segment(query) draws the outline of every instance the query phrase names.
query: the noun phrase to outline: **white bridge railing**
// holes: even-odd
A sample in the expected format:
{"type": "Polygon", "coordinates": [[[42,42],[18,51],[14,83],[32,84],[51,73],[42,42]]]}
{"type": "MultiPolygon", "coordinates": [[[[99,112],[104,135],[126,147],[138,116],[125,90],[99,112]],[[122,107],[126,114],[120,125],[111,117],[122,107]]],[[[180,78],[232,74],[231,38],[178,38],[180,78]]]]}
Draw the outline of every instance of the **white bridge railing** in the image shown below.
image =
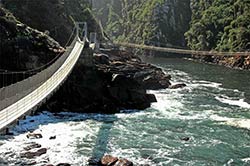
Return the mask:
{"type": "Polygon", "coordinates": [[[68,75],[69,75],[81,54],[84,47],[87,32],[85,32],[84,40],[81,42],[77,32],[77,36],[72,43],[70,47],[68,47],[65,53],[53,64],[46,69],[35,75],[22,81],[17,83],[0,89],[0,131],[4,130],[7,126],[14,122],[41,103],[46,101],[46,99],[52,95],[56,90],[66,79],[68,75]]]}

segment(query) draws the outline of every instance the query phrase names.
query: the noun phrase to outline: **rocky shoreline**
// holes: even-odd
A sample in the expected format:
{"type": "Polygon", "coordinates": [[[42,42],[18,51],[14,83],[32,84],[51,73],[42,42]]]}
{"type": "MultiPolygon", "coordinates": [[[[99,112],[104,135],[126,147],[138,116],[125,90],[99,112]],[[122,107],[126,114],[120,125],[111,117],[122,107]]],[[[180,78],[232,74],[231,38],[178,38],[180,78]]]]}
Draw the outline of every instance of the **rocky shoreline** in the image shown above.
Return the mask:
{"type": "Polygon", "coordinates": [[[231,68],[243,70],[250,70],[250,56],[237,56],[237,54],[236,52],[236,56],[232,57],[224,56],[198,56],[200,55],[192,56],[191,59],[192,59],[199,62],[205,63],[209,63],[214,64],[231,68]]]}
{"type": "Polygon", "coordinates": [[[165,74],[161,69],[149,64],[142,62],[137,56],[125,51],[114,50],[105,50],[99,53],[94,54],[93,59],[93,64],[91,67],[87,67],[84,63],[78,62],[77,66],[74,70],[65,84],[49,101],[45,106],[45,108],[53,112],[67,111],[90,113],[106,113],[108,114],[118,112],[125,109],[137,109],[142,110],[148,108],[152,102],[156,102],[156,97],[152,94],[147,94],[147,90],[154,89],[162,89],[170,87],[171,83],[170,82],[171,76],[165,74]]]}

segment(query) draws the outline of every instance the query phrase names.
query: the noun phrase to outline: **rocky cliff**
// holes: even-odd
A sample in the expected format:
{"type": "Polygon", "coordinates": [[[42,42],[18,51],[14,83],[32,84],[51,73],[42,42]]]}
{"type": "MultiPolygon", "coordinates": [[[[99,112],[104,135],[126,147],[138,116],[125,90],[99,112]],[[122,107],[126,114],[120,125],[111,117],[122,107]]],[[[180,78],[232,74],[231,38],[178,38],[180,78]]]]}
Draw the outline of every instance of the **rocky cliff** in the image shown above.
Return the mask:
{"type": "Polygon", "coordinates": [[[78,22],[86,21],[88,24],[89,31],[99,31],[98,26],[91,14],[90,5],[87,0],[21,0],[23,1],[17,0],[3,0],[2,2],[4,7],[11,11],[14,15],[16,17],[25,24],[26,24],[40,31],[49,33],[49,35],[58,41],[63,47],[67,43],[68,39],[71,34],[74,27],[75,22],[80,21],[78,22]]]}
{"type": "MultiPolygon", "coordinates": [[[[15,18],[11,13],[4,9],[0,7],[0,67],[1,71],[23,71],[41,67],[48,62],[64,52],[64,48],[63,48],[54,40],[46,34],[38,31],[22,23],[15,18]]],[[[7,73],[5,73],[5,80],[4,85],[11,83],[7,73]]],[[[1,80],[0,87],[4,83],[1,80]]],[[[10,77],[14,77],[11,74],[10,77]]]]}
{"type": "Polygon", "coordinates": [[[186,44],[184,34],[189,28],[189,22],[191,18],[190,1],[188,0],[150,0],[152,1],[144,0],[135,1],[129,0],[106,0],[105,2],[106,4],[101,5],[98,0],[94,0],[93,3],[94,8],[99,11],[99,18],[105,26],[108,34],[115,37],[119,40],[134,42],[139,43],[144,43],[156,45],[163,45],[185,46],[186,44]],[[103,13],[107,14],[107,18],[103,17],[103,13]]]}

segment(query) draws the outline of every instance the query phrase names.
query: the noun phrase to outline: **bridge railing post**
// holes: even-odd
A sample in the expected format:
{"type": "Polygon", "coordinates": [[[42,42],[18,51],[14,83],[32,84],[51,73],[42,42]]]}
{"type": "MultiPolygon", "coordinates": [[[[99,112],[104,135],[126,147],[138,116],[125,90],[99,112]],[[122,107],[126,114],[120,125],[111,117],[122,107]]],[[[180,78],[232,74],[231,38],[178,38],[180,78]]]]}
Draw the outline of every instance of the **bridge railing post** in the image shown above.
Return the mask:
{"type": "Polygon", "coordinates": [[[91,32],[90,35],[90,44],[95,43],[96,43],[97,39],[97,33],[93,32],[91,32]]]}
{"type": "Polygon", "coordinates": [[[88,22],[84,22],[83,31],[83,36],[82,34],[83,38],[83,41],[85,41],[87,37],[88,32],[87,23],[88,22]]]}

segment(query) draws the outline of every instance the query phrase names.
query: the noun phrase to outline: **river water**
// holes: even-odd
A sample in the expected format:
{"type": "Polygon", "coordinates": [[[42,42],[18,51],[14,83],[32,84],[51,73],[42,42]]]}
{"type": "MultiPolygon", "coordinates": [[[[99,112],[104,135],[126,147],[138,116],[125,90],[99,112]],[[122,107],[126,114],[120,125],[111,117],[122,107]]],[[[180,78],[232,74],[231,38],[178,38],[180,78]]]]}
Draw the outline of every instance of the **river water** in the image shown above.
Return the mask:
{"type": "Polygon", "coordinates": [[[156,95],[158,102],[152,104],[151,108],[142,111],[128,110],[114,115],[84,114],[66,113],[52,114],[46,111],[36,116],[29,117],[13,129],[14,137],[3,137],[0,141],[0,165],[24,165],[31,161],[20,158],[23,148],[33,142],[39,143],[48,150],[47,154],[31,160],[36,160],[37,165],[44,165],[44,163],[56,164],[62,162],[66,162],[78,166],[84,166],[90,157],[97,158],[105,154],[109,154],[120,157],[126,158],[134,162],[136,166],[141,165],[163,166],[167,165],[206,166],[213,166],[250,165],[250,106],[247,102],[250,98],[250,72],[246,71],[234,70],[219,66],[197,63],[190,61],[181,59],[147,58],[146,61],[154,64],[162,68],[166,73],[171,74],[173,83],[186,83],[187,87],[176,90],[165,89],[156,91],[148,91],[156,95]],[[26,139],[27,131],[33,130],[38,133],[42,133],[43,139],[26,139]],[[52,136],[57,136],[53,141],[48,138],[52,136]]]}

